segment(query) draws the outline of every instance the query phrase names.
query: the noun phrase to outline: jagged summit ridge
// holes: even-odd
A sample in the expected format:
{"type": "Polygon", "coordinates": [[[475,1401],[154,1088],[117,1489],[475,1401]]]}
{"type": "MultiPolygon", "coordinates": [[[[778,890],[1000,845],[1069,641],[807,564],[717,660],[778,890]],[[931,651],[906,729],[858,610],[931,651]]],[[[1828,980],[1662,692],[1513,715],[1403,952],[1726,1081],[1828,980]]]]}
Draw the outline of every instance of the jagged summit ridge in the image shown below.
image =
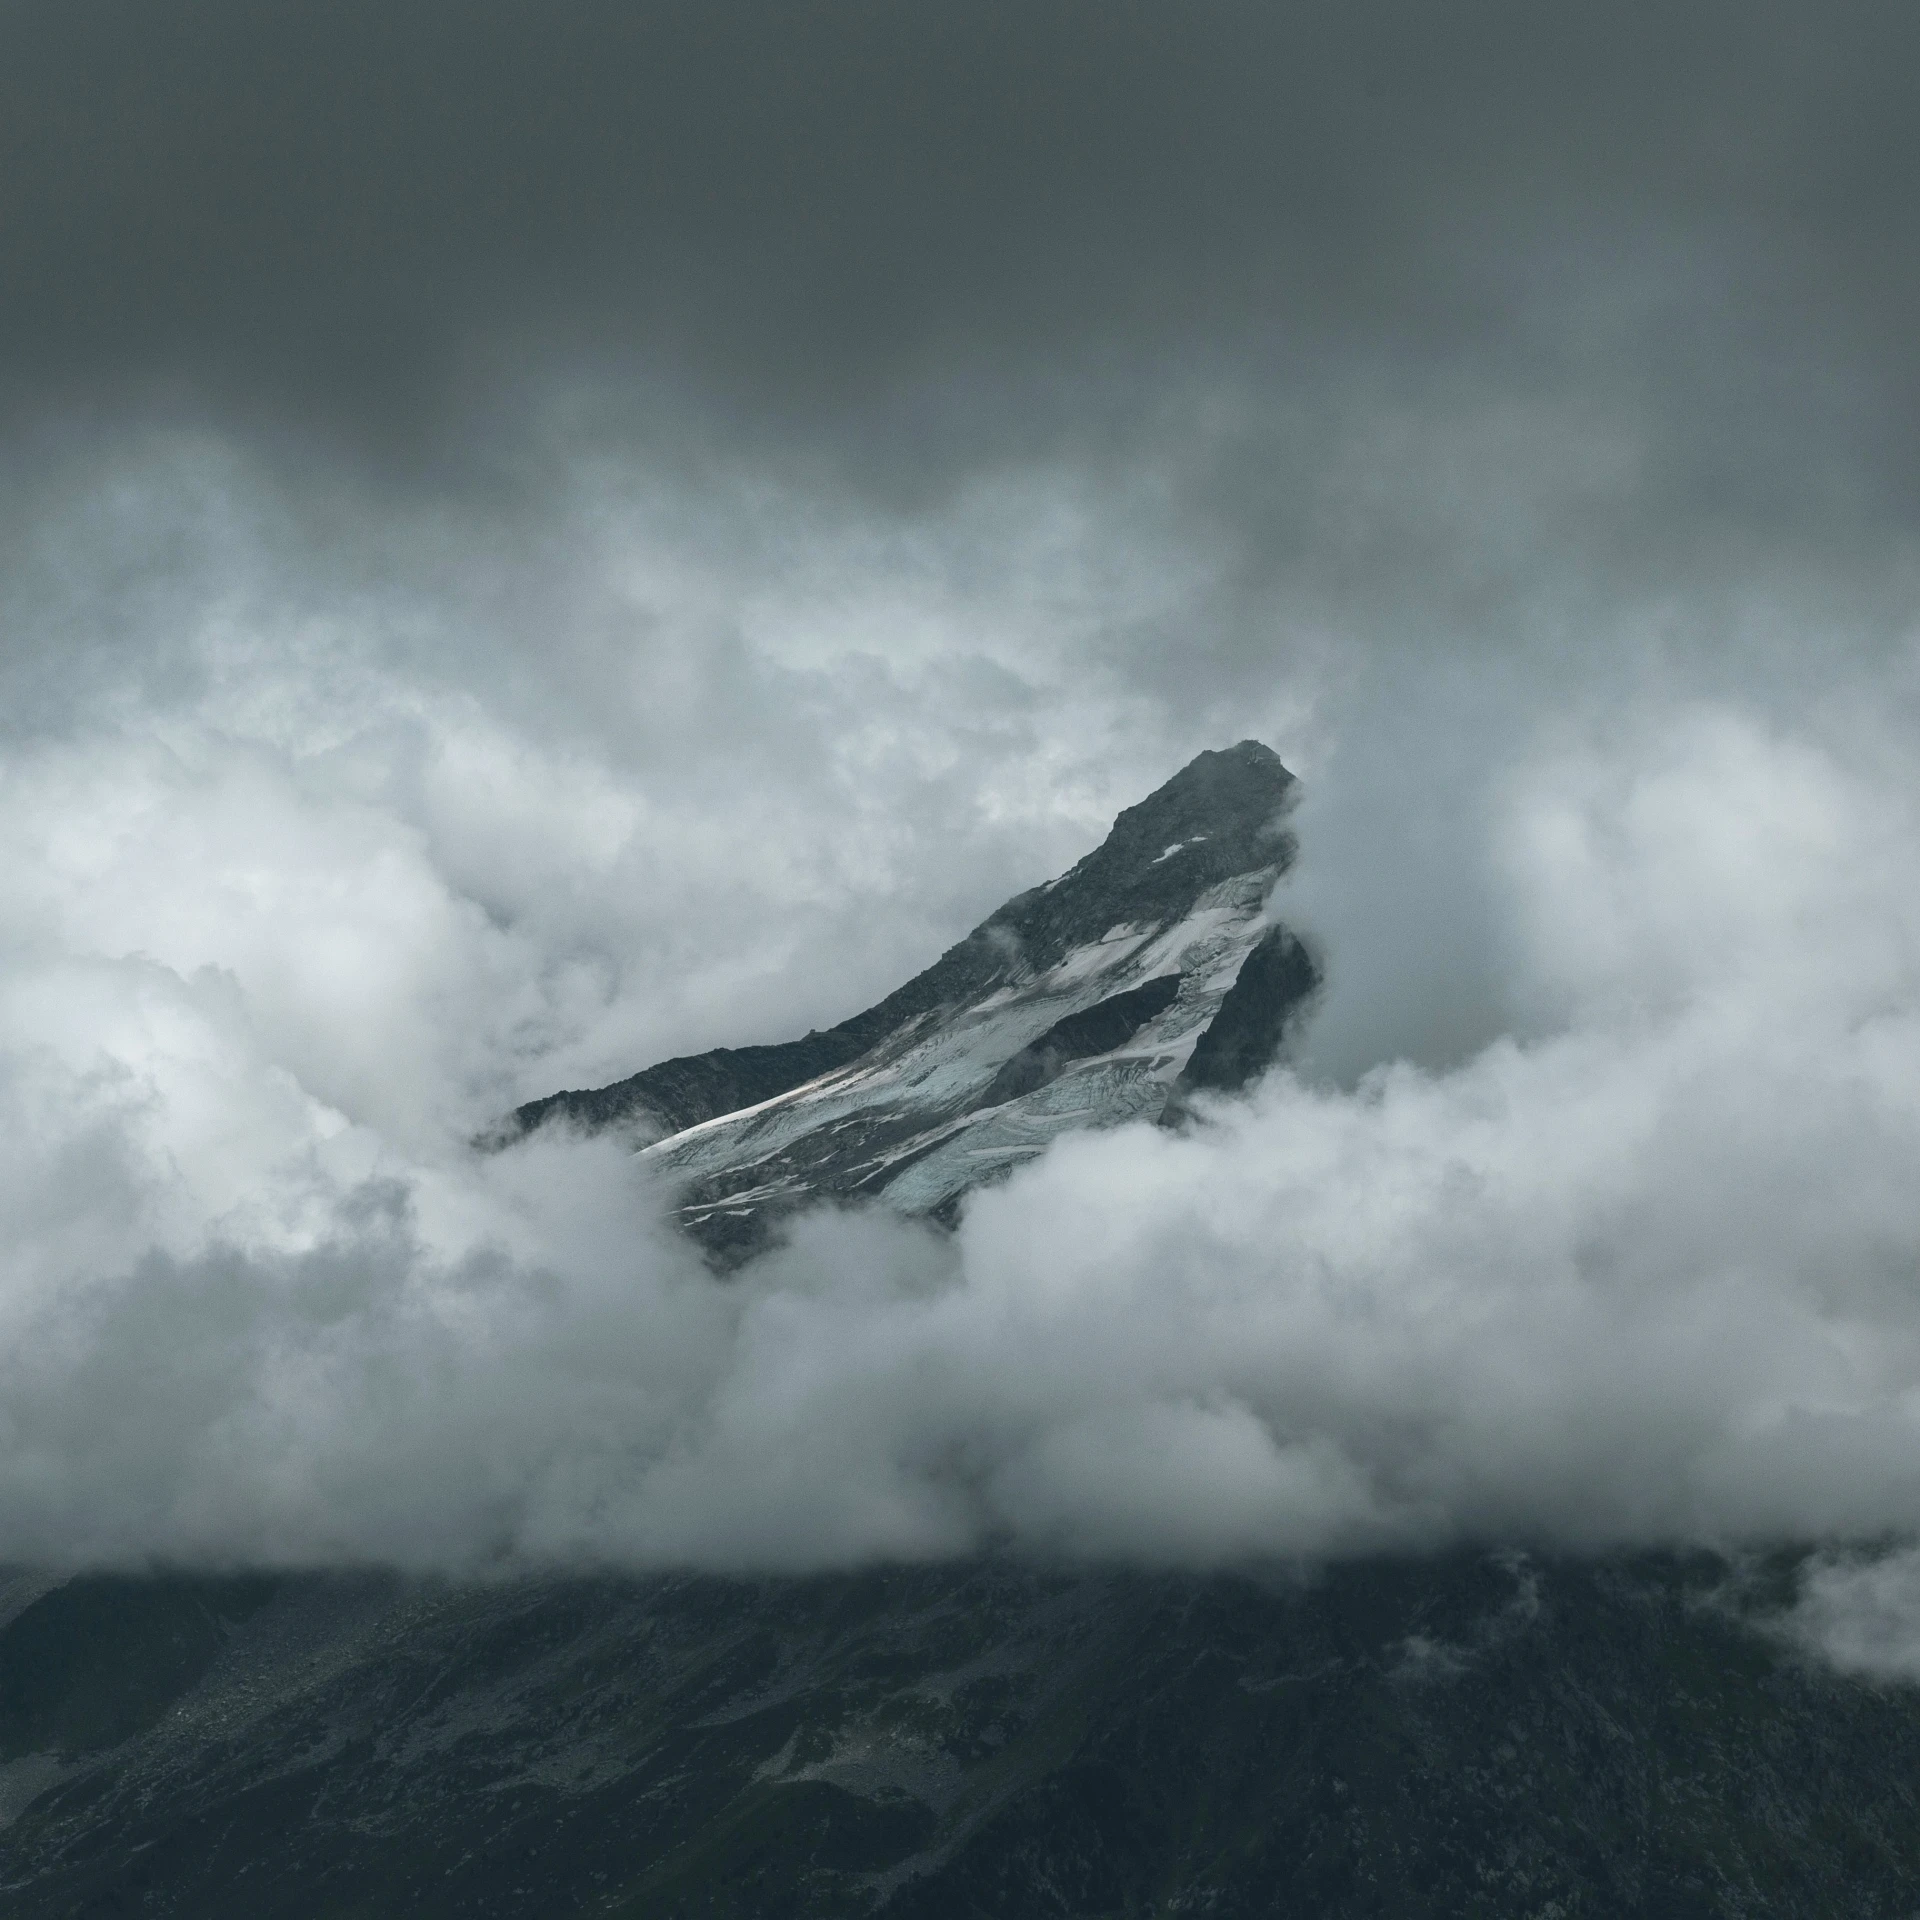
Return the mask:
{"type": "Polygon", "coordinates": [[[1295,780],[1270,748],[1246,741],[1196,758],[1154,793],[1120,814],[1105,841],[1066,873],[1009,901],[922,973],[851,1020],[785,1045],[727,1049],[667,1061],[604,1089],[554,1095],[518,1110],[523,1130],[561,1117],[580,1127],[629,1129],[651,1164],[680,1183],[682,1222],[719,1255],[749,1252],[780,1215],[817,1197],[878,1198],[906,1213],[944,1213],[969,1189],[1032,1156],[1063,1130],[1166,1115],[1191,1089],[1241,1086],[1275,1056],[1285,1028],[1318,984],[1311,958],[1295,937],[1265,918],[1266,896],[1295,853],[1285,819],[1295,780]]]}

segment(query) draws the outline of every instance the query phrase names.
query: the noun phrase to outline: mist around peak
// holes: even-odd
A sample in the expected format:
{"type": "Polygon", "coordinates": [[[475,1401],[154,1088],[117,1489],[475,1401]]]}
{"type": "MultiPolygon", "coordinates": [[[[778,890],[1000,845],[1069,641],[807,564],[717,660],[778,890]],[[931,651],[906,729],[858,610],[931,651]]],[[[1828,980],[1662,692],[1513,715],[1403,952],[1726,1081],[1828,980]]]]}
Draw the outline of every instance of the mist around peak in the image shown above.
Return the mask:
{"type": "Polygon", "coordinates": [[[15,142],[0,203],[16,283],[0,336],[0,1552],[50,1566],[184,1564],[805,1568],[992,1552],[1215,1567],[1467,1542],[1815,1550],[1799,1628],[1855,1665],[1907,1671],[1920,1409],[1920,1017],[1915,226],[1912,8],[1572,10],[1137,8],[1061,4],[971,11],[532,8],[198,8],[184,25],[107,3],[16,8],[0,85],[15,142]],[[823,1210],[718,1286],[620,1143],[548,1136],[474,1153],[502,1113],[657,1062],[829,1032],[914,978],[1004,904],[1068,871],[1194,756],[1253,739],[1299,774],[1298,858],[1271,905],[1324,965],[1325,988],[1288,1067],[1170,1127],[1070,1136],[964,1208],[952,1235],[869,1211],[823,1210]]]}
{"type": "MultiPolygon", "coordinates": [[[[1877,1541],[1920,1527],[1920,1302],[1910,1282],[1920,1235],[1909,1172],[1920,1137],[1920,930],[1908,886],[1920,822],[1898,725],[1852,716],[1850,745],[1701,704],[1582,741],[1540,736],[1488,800],[1486,837],[1460,836],[1503,909],[1504,991],[1531,1023],[1447,1066],[1382,1059],[1354,1082],[1280,1070],[1242,1099],[1200,1100],[1193,1125],[1074,1136],[966,1207],[954,1235],[871,1211],[820,1210],[725,1285],[713,1281],[621,1144],[546,1132],[489,1156],[465,1147],[475,1051],[516,1044],[494,1021],[569,980],[540,970],[542,925],[479,912],[435,839],[365,772],[382,747],[241,743],[185,708],[169,742],[41,741],[9,769],[7,843],[27,851],[9,888],[7,1272],[0,1518],[14,1558],[53,1565],[389,1563],[470,1573],[533,1565],[810,1569],[993,1551],[1178,1565],[1288,1561],[1475,1542],[1567,1547],[1877,1541]],[[260,913],[267,875],[287,905],[260,913]]],[[[1292,915],[1312,929],[1316,846],[1307,804],[1292,915]]],[[[1835,1572],[1809,1588],[1809,1633],[1849,1617],[1835,1572]]],[[[1346,925],[1328,931],[1329,1007],[1338,1008],[1346,925]]],[[[436,756],[475,755],[482,741],[448,724],[436,756]]]]}

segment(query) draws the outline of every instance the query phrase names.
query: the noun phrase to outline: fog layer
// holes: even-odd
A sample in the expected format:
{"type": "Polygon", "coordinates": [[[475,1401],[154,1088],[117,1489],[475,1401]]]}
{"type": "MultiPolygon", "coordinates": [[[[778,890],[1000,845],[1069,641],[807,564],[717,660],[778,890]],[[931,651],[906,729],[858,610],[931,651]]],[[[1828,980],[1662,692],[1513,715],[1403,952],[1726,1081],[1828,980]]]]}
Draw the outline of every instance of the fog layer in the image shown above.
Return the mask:
{"type": "MultiPolygon", "coordinates": [[[[720,1286],[655,1218],[659,1201],[615,1144],[544,1137],[493,1157],[466,1146],[477,1120],[567,1056],[643,1049],[716,1020],[727,997],[659,924],[676,898],[703,909],[707,957],[733,945],[723,903],[749,888],[748,962],[816,914],[828,940],[850,884],[815,874],[783,915],[772,803],[723,788],[679,811],[566,726],[442,689],[407,651],[295,633],[266,661],[217,617],[184,640],[182,687],[20,741],[5,786],[7,1135],[0,1528],[14,1557],[58,1562],[387,1560],[455,1569],[532,1560],[801,1569],[991,1546],[1196,1564],[1477,1540],[1574,1545],[1863,1538],[1920,1526],[1920,905],[1920,804],[1897,657],[1789,723],[1729,699],[1620,700],[1601,721],[1480,732],[1481,779],[1452,788],[1445,872],[1408,885],[1425,910],[1375,925],[1403,888],[1392,856],[1359,832],[1378,804],[1332,754],[1301,817],[1302,873],[1275,903],[1324,939],[1334,984],[1325,1017],[1365,1070],[1281,1072],[1183,1137],[1145,1127],[1074,1139],[970,1207],[957,1238],[879,1216],[816,1215],[785,1248],[720,1286]],[[1371,1023],[1364,995],[1420,968],[1426,938],[1500,957],[1483,996],[1513,1030],[1438,1066],[1393,1059],[1394,1001],[1371,1023]]],[[[1037,842],[1073,838],[1044,795],[1037,842]]]]}

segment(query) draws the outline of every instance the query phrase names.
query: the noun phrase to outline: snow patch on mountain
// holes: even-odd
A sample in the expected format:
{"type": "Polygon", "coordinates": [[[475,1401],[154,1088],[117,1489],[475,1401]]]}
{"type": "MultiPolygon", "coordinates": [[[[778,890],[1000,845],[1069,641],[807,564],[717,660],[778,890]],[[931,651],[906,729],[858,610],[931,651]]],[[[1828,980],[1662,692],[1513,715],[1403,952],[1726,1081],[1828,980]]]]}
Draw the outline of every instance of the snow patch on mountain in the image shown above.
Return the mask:
{"type": "Polygon", "coordinates": [[[1280,870],[1271,865],[1204,889],[1187,914],[1168,926],[1118,924],[1071,950],[1045,972],[998,987],[975,1002],[909,1022],[854,1063],[740,1111],[716,1117],[641,1149],[642,1161],[683,1181],[728,1174],[741,1181],[718,1200],[695,1200],[686,1211],[690,1226],[820,1194],[856,1192],[908,1213],[928,1213],[1043,1150],[1060,1132],[1158,1116],[1200,1036],[1234,984],[1245,958],[1268,929],[1264,901],[1280,870]],[[1180,981],[1174,999],[1115,1048],[1071,1063],[1045,1085],[1009,1101],[979,1105],[1004,1065],[1066,1019],[1170,974],[1180,981]]]}

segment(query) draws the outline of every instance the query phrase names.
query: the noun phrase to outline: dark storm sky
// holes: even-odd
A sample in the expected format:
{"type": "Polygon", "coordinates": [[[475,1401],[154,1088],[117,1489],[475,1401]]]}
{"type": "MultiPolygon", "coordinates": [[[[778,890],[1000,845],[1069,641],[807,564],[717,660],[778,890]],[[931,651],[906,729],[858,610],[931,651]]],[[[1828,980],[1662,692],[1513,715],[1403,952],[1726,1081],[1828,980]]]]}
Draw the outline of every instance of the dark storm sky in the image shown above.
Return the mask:
{"type": "Polygon", "coordinates": [[[530,393],[587,392],[568,434],[618,458],[743,464],[861,517],[935,514],[969,486],[1052,465],[1093,487],[1146,485],[1155,527],[1209,569],[1172,676],[1161,629],[1129,653],[1118,613],[1102,658],[1150,697],[1192,711],[1196,741],[1270,672],[1276,595],[1294,619],[1393,649],[1428,621],[1471,649],[1542,628],[1539,604],[1699,593],[1766,568],[1881,620],[1889,551],[1911,537],[1916,501],[1920,118],[1911,109],[1920,27],[1907,7],[1126,4],[500,6],[13,5],[0,70],[0,388],[11,480],[29,493],[136,425],[207,423],[297,489],[344,464],[354,491],[530,525],[550,510],[562,451],[528,419],[530,393]]]}
{"type": "Polygon", "coordinates": [[[105,5],[9,6],[5,12],[1,345],[15,402],[125,404],[143,393],[265,421],[296,420],[409,454],[484,404],[499,357],[584,356],[696,380],[751,433],[816,433],[838,449],[948,471],[1040,436],[1097,433],[1072,390],[1133,389],[1196,363],[1284,381],[1330,350],[1367,353],[1413,377],[1465,366],[1523,383],[1576,379],[1687,400],[1736,438],[1746,409],[1787,410],[1901,482],[1920,268],[1911,182],[1920,162],[1911,86],[1920,27],[1907,7],[1131,4],[807,5],[105,5]],[[1567,338],[1570,306],[1617,306],[1567,338]],[[1795,375],[1848,391],[1794,396],[1795,375]]]}

